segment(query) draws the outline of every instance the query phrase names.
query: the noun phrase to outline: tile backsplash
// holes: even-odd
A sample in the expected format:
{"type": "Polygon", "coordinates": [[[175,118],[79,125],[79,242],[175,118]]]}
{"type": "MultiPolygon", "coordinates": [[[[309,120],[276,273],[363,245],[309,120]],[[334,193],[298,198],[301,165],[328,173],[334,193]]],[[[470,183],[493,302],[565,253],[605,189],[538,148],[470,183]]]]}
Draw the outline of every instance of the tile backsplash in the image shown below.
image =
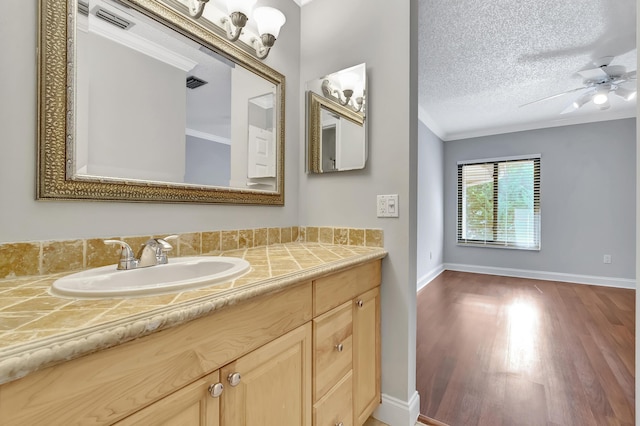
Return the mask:
{"type": "MultiPolygon", "coordinates": [[[[32,276],[75,271],[117,263],[120,248],[116,245],[105,245],[103,239],[116,239],[126,241],[134,250],[152,237],[165,237],[165,235],[153,236],[109,236],[102,239],[89,239],[4,243],[0,245],[0,279],[24,276],[32,276]]],[[[175,247],[169,256],[186,256],[216,254],[224,251],[264,246],[281,243],[298,242],[314,242],[330,244],[377,247],[383,247],[383,231],[379,229],[366,229],[331,227],[305,227],[293,226],[278,228],[263,228],[196,232],[179,234],[177,239],[170,242],[175,247]]]]}

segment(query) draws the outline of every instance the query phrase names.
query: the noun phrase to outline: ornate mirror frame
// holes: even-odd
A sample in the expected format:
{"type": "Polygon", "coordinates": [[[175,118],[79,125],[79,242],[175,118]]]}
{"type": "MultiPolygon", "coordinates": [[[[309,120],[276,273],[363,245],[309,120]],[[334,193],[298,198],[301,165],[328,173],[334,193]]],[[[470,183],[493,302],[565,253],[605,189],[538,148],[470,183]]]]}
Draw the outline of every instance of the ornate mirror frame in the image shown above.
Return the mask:
{"type": "Polygon", "coordinates": [[[253,204],[272,205],[284,205],[285,77],[242,49],[237,47],[202,24],[191,19],[184,14],[156,0],[119,0],[194,40],[208,47],[270,82],[276,86],[276,163],[277,178],[275,191],[267,191],[119,179],[82,178],[74,177],[72,152],[75,136],[75,29],[77,0],[39,0],[39,11],[38,120],[38,153],[37,200],[87,200],[150,202],[253,204]]]}
{"type": "Polygon", "coordinates": [[[308,119],[308,170],[315,173],[322,173],[322,160],[321,156],[322,140],[322,122],[321,113],[323,108],[333,113],[362,127],[364,125],[365,119],[362,115],[325,97],[319,95],[312,91],[307,91],[308,119]]]}

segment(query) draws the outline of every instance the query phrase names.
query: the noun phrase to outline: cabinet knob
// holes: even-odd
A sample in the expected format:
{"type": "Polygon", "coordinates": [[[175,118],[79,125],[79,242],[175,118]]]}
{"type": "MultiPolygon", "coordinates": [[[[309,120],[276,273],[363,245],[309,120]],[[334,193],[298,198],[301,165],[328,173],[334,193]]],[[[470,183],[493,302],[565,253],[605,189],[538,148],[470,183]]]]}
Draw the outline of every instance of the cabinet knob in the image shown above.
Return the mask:
{"type": "Polygon", "coordinates": [[[342,352],[344,348],[342,343],[335,345],[335,347],[338,352],[342,352]]]}
{"type": "Polygon", "coordinates": [[[228,375],[227,379],[230,385],[233,387],[237,386],[240,382],[241,381],[241,377],[240,373],[236,372],[228,375]]]}
{"type": "Polygon", "coordinates": [[[356,305],[360,308],[362,308],[364,304],[363,300],[361,299],[360,299],[356,301],[356,305]]]}
{"type": "Polygon", "coordinates": [[[335,426],[344,426],[343,422],[338,422],[340,423],[336,423],[335,426]]]}
{"type": "Polygon", "coordinates": [[[219,397],[222,393],[224,389],[224,387],[222,383],[217,383],[209,386],[208,390],[211,396],[211,397],[215,398],[219,397]]]}

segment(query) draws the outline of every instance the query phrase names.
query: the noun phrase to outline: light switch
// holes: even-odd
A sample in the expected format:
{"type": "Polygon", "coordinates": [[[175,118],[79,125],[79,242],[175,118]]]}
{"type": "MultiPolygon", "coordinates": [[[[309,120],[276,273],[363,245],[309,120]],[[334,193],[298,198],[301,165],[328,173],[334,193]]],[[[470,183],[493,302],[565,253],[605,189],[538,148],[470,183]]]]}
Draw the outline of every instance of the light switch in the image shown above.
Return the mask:
{"type": "Polygon", "coordinates": [[[392,195],[377,195],[377,217],[398,217],[399,215],[398,197],[397,193],[392,195]]]}
{"type": "Polygon", "coordinates": [[[399,195],[395,194],[393,195],[389,195],[387,200],[388,212],[388,216],[386,217],[397,217],[399,216],[398,207],[398,196],[399,195]]]}

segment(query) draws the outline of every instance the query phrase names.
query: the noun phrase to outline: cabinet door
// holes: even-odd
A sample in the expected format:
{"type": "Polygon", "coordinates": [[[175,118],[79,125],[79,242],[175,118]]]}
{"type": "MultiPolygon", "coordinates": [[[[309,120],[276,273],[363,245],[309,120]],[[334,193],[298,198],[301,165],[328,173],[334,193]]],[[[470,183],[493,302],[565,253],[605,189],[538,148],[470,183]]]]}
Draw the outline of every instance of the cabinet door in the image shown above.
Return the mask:
{"type": "Polygon", "coordinates": [[[221,423],[225,426],[247,426],[251,425],[272,426],[311,426],[311,322],[300,327],[242,357],[221,369],[221,374],[225,388],[221,398],[221,423]]]}
{"type": "Polygon", "coordinates": [[[353,384],[354,396],[354,424],[362,425],[373,412],[380,402],[380,311],[379,286],[356,298],[353,309],[353,361],[354,379],[353,384]]]}
{"type": "Polygon", "coordinates": [[[119,426],[146,426],[150,425],[167,426],[182,426],[186,425],[201,426],[219,426],[219,397],[212,397],[208,387],[219,382],[219,372],[216,371],[169,395],[115,424],[119,426]]]}

